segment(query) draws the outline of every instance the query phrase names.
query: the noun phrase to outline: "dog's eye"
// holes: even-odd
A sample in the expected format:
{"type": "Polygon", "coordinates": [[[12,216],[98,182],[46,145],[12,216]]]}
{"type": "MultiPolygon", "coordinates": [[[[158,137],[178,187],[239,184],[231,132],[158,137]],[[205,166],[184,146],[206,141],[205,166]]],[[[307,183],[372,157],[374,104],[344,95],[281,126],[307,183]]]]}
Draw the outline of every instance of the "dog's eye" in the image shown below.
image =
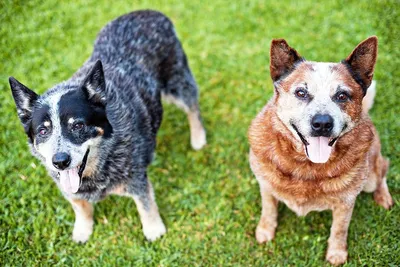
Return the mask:
{"type": "Polygon", "coordinates": [[[84,126],[85,125],[81,122],[77,122],[79,123],[75,123],[72,128],[73,131],[81,130],[84,126]]]}
{"type": "Polygon", "coordinates": [[[48,134],[48,130],[45,128],[40,128],[39,131],[39,135],[44,136],[48,134]]]}
{"type": "Polygon", "coordinates": [[[308,98],[308,93],[304,88],[300,87],[298,87],[295,91],[296,98],[297,97],[301,99],[305,99],[308,98]]]}
{"type": "Polygon", "coordinates": [[[342,92],[340,93],[336,96],[336,100],[339,102],[345,102],[349,100],[349,95],[346,93],[342,92]]]}

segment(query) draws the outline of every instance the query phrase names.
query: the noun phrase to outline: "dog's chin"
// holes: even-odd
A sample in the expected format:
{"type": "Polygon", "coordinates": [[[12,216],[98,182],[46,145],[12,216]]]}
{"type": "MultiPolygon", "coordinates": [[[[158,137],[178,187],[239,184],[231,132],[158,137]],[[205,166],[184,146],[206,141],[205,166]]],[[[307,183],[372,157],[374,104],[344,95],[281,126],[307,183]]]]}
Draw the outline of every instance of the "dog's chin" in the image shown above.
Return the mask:
{"type": "Polygon", "coordinates": [[[327,137],[321,136],[315,137],[309,136],[311,137],[306,137],[302,134],[299,131],[295,125],[292,125],[298,136],[302,142],[304,147],[304,151],[307,157],[311,162],[321,164],[328,162],[333,150],[333,147],[339,137],[327,137]]]}

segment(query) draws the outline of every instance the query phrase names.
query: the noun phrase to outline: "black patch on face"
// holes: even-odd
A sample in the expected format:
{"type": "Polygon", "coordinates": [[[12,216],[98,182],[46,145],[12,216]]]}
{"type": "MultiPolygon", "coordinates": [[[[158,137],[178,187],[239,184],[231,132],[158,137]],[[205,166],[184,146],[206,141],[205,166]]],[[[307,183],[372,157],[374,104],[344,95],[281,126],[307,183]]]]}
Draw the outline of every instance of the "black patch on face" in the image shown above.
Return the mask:
{"type": "Polygon", "coordinates": [[[32,113],[32,118],[30,128],[28,133],[28,137],[31,139],[32,143],[35,136],[36,142],[37,144],[42,143],[47,140],[51,133],[52,129],[52,125],[50,117],[49,110],[50,109],[48,105],[43,105],[36,107],[32,113]],[[44,125],[44,124],[46,121],[50,123],[49,127],[44,125]],[[45,129],[45,134],[40,134],[43,133],[42,129],[45,129]]]}
{"type": "Polygon", "coordinates": [[[106,114],[105,106],[94,103],[88,100],[84,92],[79,87],[76,90],[69,92],[62,96],[58,104],[59,108],[59,114],[61,123],[62,135],[75,144],[81,144],[90,139],[99,135],[98,127],[103,129],[104,133],[104,138],[109,138],[112,133],[112,128],[108,121],[106,114]],[[71,118],[75,119],[72,124],[67,121],[71,118]],[[79,127],[79,124],[83,124],[83,127],[79,127]]]}

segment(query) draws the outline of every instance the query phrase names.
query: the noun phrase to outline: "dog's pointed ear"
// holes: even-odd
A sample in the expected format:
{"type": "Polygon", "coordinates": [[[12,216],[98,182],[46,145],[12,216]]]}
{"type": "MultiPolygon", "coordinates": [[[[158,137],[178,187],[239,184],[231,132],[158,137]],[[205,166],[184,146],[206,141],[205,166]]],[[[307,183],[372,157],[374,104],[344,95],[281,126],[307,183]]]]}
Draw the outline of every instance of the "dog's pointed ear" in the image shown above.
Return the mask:
{"type": "Polygon", "coordinates": [[[26,133],[29,133],[30,124],[32,117],[32,110],[34,105],[39,97],[36,93],[21,83],[13,77],[9,77],[9,82],[14,100],[17,108],[18,115],[24,127],[26,133]]]}
{"type": "Polygon", "coordinates": [[[297,51],[289,46],[287,42],[283,39],[275,39],[271,41],[270,58],[270,69],[271,77],[274,82],[280,79],[284,75],[288,73],[293,70],[295,64],[300,61],[304,60],[297,51]]]}
{"type": "Polygon", "coordinates": [[[365,94],[367,89],[370,85],[372,81],[374,70],[375,64],[377,59],[378,41],[377,36],[372,36],[360,43],[346,59],[341,62],[345,63],[349,67],[354,79],[360,84],[365,94]]]}
{"type": "Polygon", "coordinates": [[[84,80],[83,85],[83,89],[89,100],[97,104],[105,105],[106,103],[106,93],[105,95],[106,86],[103,68],[102,64],[100,60],[98,60],[89,72],[84,80]]]}

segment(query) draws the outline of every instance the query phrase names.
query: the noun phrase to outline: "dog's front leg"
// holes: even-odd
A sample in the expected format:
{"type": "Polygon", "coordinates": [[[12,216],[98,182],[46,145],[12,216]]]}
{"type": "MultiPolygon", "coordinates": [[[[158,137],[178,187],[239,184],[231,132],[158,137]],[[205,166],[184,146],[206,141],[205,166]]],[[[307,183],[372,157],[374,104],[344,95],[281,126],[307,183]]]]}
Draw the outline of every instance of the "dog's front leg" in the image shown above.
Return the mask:
{"type": "Polygon", "coordinates": [[[269,241],[270,241],[274,238],[277,225],[278,209],[278,200],[269,192],[261,178],[257,180],[259,180],[260,189],[262,200],[262,212],[260,220],[256,230],[256,238],[259,243],[263,243],[269,241]]]}
{"type": "Polygon", "coordinates": [[[137,174],[139,173],[135,174],[131,184],[127,185],[125,189],[125,194],[133,198],[136,204],[140,218],[142,224],[143,232],[147,240],[152,241],[157,239],[166,233],[166,228],[160,216],[156,202],[154,193],[153,188],[151,182],[147,178],[147,173],[137,174]]]}
{"type": "Polygon", "coordinates": [[[72,206],[75,213],[75,222],[73,232],[73,240],[78,243],[85,243],[89,238],[93,231],[93,205],[86,200],[72,199],[68,199],[72,206]]]}
{"type": "Polygon", "coordinates": [[[346,262],[348,253],[347,250],[347,239],[348,229],[351,218],[354,205],[354,201],[351,205],[347,204],[342,204],[337,206],[333,208],[333,219],[330,236],[328,242],[328,248],[326,256],[326,260],[334,265],[338,265],[342,264],[346,262]]]}

